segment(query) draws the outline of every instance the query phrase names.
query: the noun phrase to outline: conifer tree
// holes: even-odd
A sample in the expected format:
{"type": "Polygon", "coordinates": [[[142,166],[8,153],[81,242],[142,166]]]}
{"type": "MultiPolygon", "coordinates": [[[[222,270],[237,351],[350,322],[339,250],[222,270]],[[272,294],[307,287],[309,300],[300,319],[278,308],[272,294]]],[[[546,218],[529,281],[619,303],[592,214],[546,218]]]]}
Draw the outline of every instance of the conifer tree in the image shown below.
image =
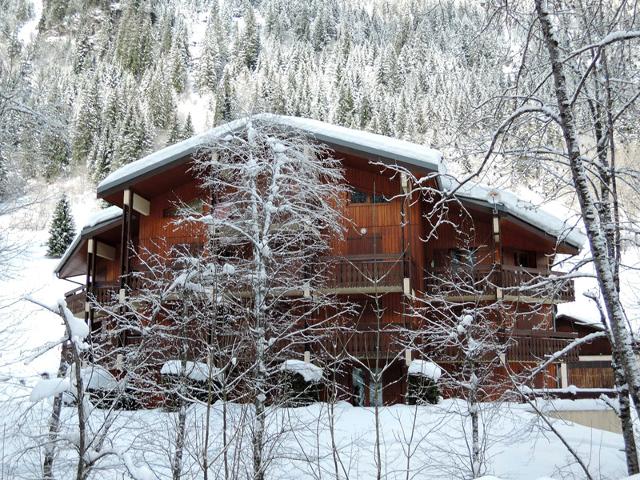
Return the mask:
{"type": "Polygon", "coordinates": [[[242,45],[242,54],[245,65],[252,71],[256,68],[261,46],[260,41],[260,33],[253,10],[249,5],[244,16],[245,28],[241,39],[242,45]]]}
{"type": "Polygon", "coordinates": [[[191,114],[189,113],[186,119],[184,128],[182,130],[181,135],[182,139],[187,139],[193,136],[194,134],[194,129],[193,127],[191,114]]]}
{"type": "Polygon", "coordinates": [[[64,194],[57,204],[54,212],[53,219],[49,232],[48,248],[47,255],[53,257],[61,257],[73,240],[75,233],[75,229],[67,197],[64,194]]]}
{"type": "Polygon", "coordinates": [[[174,114],[171,125],[167,142],[167,146],[172,145],[178,142],[182,139],[183,135],[178,120],[177,115],[174,114]]]}
{"type": "Polygon", "coordinates": [[[86,160],[92,149],[95,139],[99,134],[101,125],[100,118],[101,114],[100,107],[100,100],[98,82],[97,76],[88,81],[81,99],[80,108],[75,119],[72,140],[72,160],[76,165],[86,160]]]}
{"type": "Polygon", "coordinates": [[[7,195],[8,191],[8,171],[6,159],[3,153],[0,149],[0,201],[7,195]]]}

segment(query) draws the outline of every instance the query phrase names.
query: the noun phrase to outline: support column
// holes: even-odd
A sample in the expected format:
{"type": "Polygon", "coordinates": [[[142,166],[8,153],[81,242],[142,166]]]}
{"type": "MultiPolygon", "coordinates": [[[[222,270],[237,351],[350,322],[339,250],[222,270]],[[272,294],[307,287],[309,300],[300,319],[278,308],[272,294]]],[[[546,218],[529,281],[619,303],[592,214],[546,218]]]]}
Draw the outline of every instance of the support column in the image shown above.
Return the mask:
{"type": "Polygon", "coordinates": [[[560,366],[560,388],[568,388],[569,384],[568,379],[568,370],[567,363],[565,362],[561,362],[559,366],[560,366]]]}
{"type": "Polygon", "coordinates": [[[122,222],[120,258],[121,263],[120,267],[120,296],[121,304],[124,299],[123,296],[123,290],[128,286],[128,276],[130,272],[130,251],[131,229],[132,207],[132,200],[133,196],[131,190],[127,189],[124,192],[122,212],[122,222]]]}
{"type": "MultiPolygon", "coordinates": [[[[125,308],[124,304],[126,300],[127,290],[129,284],[130,262],[131,221],[132,219],[133,195],[130,189],[126,189],[123,194],[122,217],[122,224],[120,254],[120,287],[118,296],[118,300],[120,304],[120,314],[125,315],[125,308]]],[[[118,337],[118,346],[123,347],[126,343],[126,336],[123,331],[118,337]]]]}
{"type": "Polygon", "coordinates": [[[87,263],[85,285],[85,294],[84,317],[85,322],[89,327],[90,332],[92,331],[93,309],[90,304],[90,300],[94,293],[95,277],[95,242],[93,238],[89,238],[87,244],[87,263]]]}
{"type": "Polygon", "coordinates": [[[502,260],[501,233],[501,218],[497,210],[494,210],[493,215],[492,222],[493,244],[494,249],[493,250],[494,264],[498,265],[502,264],[502,260]]]}

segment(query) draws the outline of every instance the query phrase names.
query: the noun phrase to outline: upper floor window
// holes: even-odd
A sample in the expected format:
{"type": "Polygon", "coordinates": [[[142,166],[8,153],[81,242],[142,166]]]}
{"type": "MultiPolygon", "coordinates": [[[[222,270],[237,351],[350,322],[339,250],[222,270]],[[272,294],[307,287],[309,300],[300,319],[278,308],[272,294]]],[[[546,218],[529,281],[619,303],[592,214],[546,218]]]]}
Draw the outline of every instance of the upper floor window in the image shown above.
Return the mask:
{"type": "Polygon", "coordinates": [[[370,194],[357,189],[352,189],[350,195],[350,203],[355,204],[360,204],[371,203],[376,204],[387,203],[389,200],[382,194],[370,194]]]}
{"type": "Polygon", "coordinates": [[[201,198],[197,198],[190,201],[185,204],[177,204],[174,206],[167,208],[163,210],[163,217],[177,217],[183,215],[187,215],[190,213],[203,213],[204,209],[204,202],[201,198]]]}
{"type": "Polygon", "coordinates": [[[356,204],[360,204],[367,203],[368,197],[366,193],[356,189],[352,189],[351,191],[350,202],[356,204]]]}
{"type": "Polygon", "coordinates": [[[514,265],[517,266],[527,268],[536,268],[537,266],[536,253],[531,251],[514,251],[514,265]]]}
{"type": "Polygon", "coordinates": [[[474,251],[466,249],[451,249],[450,252],[451,266],[453,270],[468,268],[470,269],[473,268],[476,262],[475,253],[474,251]]]}

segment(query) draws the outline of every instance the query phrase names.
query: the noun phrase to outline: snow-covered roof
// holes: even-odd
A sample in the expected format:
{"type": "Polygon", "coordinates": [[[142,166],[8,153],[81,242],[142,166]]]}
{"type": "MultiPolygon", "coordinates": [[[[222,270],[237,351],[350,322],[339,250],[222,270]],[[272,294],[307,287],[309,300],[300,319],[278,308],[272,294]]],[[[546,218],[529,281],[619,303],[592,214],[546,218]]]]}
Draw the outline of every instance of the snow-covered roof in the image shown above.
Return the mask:
{"type": "Polygon", "coordinates": [[[437,382],[441,376],[442,372],[441,368],[435,363],[420,359],[412,360],[408,368],[408,375],[418,376],[422,376],[430,379],[437,382]]]}
{"type": "MultiPolygon", "coordinates": [[[[437,172],[442,172],[442,154],[438,151],[425,146],[390,137],[330,124],[325,122],[306,118],[265,114],[259,114],[230,122],[155,152],[141,159],[126,165],[112,173],[98,185],[98,194],[104,194],[130,183],[152,171],[164,169],[181,162],[200,148],[243,127],[251,120],[271,123],[299,130],[317,141],[339,149],[365,153],[374,160],[389,160],[437,172]]],[[[493,205],[547,233],[580,249],[586,240],[585,236],[574,226],[505,190],[500,190],[476,183],[467,182],[456,193],[457,197],[493,205]]],[[[450,191],[459,184],[452,177],[444,175],[438,177],[441,189],[450,191]]]]}
{"type": "Polygon", "coordinates": [[[222,371],[215,367],[210,370],[209,366],[207,363],[195,361],[186,361],[183,368],[182,360],[168,360],[163,365],[160,372],[163,375],[184,376],[195,381],[204,382],[222,375],[222,371]]]}
{"type": "Polygon", "coordinates": [[[82,240],[98,229],[110,223],[119,220],[122,215],[122,209],[116,206],[111,206],[94,213],[90,216],[85,224],[69,246],[60,260],[54,271],[57,275],[60,272],[73,253],[78,247],[81,244],[82,240]]]}
{"type": "MultiPolygon", "coordinates": [[[[465,199],[482,203],[492,207],[494,206],[499,210],[515,217],[564,242],[568,243],[580,250],[586,241],[585,235],[568,219],[562,219],[544,210],[539,206],[520,198],[508,190],[499,189],[473,182],[467,182],[456,191],[455,196],[463,200],[465,199]]],[[[443,191],[451,192],[461,184],[450,176],[443,175],[439,177],[440,186],[443,191]]]]}
{"type": "Polygon", "coordinates": [[[301,375],[307,383],[317,383],[322,380],[323,372],[322,368],[310,363],[295,359],[288,359],[283,362],[280,367],[280,371],[287,371],[292,373],[301,375]]]}
{"type": "Polygon", "coordinates": [[[317,141],[336,147],[365,153],[381,159],[388,159],[431,170],[438,171],[442,155],[439,151],[413,143],[364,131],[352,129],[306,118],[285,116],[270,114],[258,114],[222,125],[153,153],[141,159],[124,166],[109,175],[98,186],[98,194],[125,184],[156,169],[160,169],[188,156],[209,143],[241,128],[250,120],[266,122],[299,130],[317,141]]]}

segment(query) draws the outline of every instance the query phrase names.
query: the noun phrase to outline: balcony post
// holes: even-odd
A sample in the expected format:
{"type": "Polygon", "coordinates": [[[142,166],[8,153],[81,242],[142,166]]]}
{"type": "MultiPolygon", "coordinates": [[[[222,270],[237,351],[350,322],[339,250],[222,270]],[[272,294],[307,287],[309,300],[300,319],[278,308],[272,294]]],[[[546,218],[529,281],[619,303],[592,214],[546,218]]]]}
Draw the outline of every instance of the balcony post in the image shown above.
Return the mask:
{"type": "MultiPolygon", "coordinates": [[[[125,289],[128,283],[128,276],[130,268],[129,251],[131,236],[132,203],[132,193],[130,189],[125,189],[123,195],[122,220],[121,243],[120,258],[121,262],[120,269],[120,287],[121,291],[125,289]]],[[[122,297],[122,292],[120,294],[122,297]]]]}
{"type": "Polygon", "coordinates": [[[498,211],[494,209],[492,221],[492,226],[494,253],[494,264],[502,264],[501,234],[501,218],[498,211]]]}
{"type": "Polygon", "coordinates": [[[92,330],[93,316],[93,309],[90,303],[90,297],[94,294],[95,288],[95,264],[96,262],[95,241],[93,237],[87,240],[87,265],[85,287],[85,299],[84,318],[85,322],[89,327],[90,331],[92,330]]]}
{"type": "Polygon", "coordinates": [[[561,362],[559,366],[560,366],[560,387],[564,389],[569,387],[568,380],[568,370],[567,363],[565,362],[561,362]]]}

